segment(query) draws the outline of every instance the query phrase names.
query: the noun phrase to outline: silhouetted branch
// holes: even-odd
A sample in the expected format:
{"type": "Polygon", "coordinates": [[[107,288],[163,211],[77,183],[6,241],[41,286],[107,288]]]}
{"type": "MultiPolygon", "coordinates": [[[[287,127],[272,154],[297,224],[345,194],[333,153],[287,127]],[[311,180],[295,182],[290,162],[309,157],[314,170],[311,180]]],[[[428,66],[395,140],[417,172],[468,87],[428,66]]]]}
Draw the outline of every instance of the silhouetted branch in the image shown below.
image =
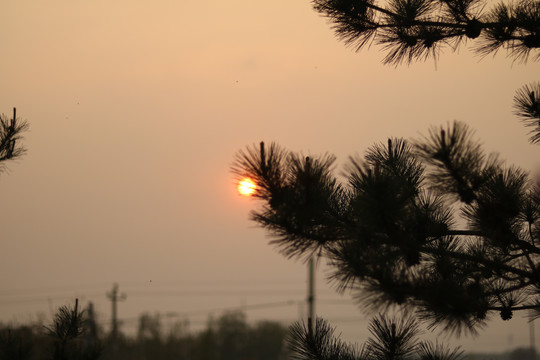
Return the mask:
{"type": "MultiPolygon", "coordinates": [[[[496,5],[490,10],[486,10],[481,0],[446,0],[442,1],[422,0],[389,0],[383,6],[373,0],[313,0],[313,5],[316,11],[329,18],[339,38],[349,45],[354,46],[357,50],[372,42],[382,45],[387,52],[384,62],[394,64],[432,57],[436,58],[440,48],[446,45],[455,49],[466,40],[473,41],[474,50],[483,56],[496,52],[501,48],[507,49],[511,57],[526,61],[531,51],[540,48],[540,33],[538,29],[540,21],[540,2],[533,0],[529,0],[496,5]]],[[[533,59],[540,58],[540,51],[533,59]]]]}
{"type": "Polygon", "coordinates": [[[242,152],[234,168],[235,174],[259,178],[264,186],[259,198],[263,200],[262,208],[251,216],[274,237],[272,241],[286,256],[305,259],[316,253],[327,257],[333,271],[331,277],[339,291],[351,290],[353,295],[367,311],[384,311],[395,304],[414,313],[431,326],[440,326],[446,331],[458,333],[465,331],[473,333],[483,326],[488,315],[495,310],[505,320],[511,318],[513,311],[540,310],[540,250],[536,240],[540,233],[540,187],[529,181],[527,173],[514,166],[507,166],[494,155],[485,155],[465,124],[455,122],[444,127],[431,129],[430,134],[412,144],[402,139],[392,139],[369,148],[363,159],[351,158],[346,168],[346,184],[340,184],[332,174],[334,157],[327,155],[317,157],[288,154],[268,161],[266,148],[252,149],[249,156],[242,152]]]}
{"type": "Polygon", "coordinates": [[[530,132],[531,136],[529,141],[534,144],[540,144],[540,81],[532,84],[524,86],[516,92],[514,99],[514,107],[515,113],[526,126],[532,128],[530,132]]]}
{"type": "Polygon", "coordinates": [[[4,169],[4,162],[7,160],[13,160],[23,155],[26,150],[20,143],[22,139],[22,133],[28,129],[28,124],[16,117],[16,110],[14,107],[13,112],[13,117],[9,118],[4,115],[0,115],[0,172],[4,169]]]}

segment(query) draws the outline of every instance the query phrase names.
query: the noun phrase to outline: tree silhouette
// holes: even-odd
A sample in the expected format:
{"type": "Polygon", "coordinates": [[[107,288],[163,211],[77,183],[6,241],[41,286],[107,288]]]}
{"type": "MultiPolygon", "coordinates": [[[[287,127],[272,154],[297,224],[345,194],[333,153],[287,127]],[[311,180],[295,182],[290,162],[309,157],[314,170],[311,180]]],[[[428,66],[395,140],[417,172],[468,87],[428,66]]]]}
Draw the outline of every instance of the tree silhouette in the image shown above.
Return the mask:
{"type": "Polygon", "coordinates": [[[92,334],[95,330],[95,321],[93,311],[93,305],[91,305],[85,310],[79,309],[78,299],[76,299],[74,307],[65,306],[61,306],[57,311],[50,326],[44,327],[49,338],[52,342],[52,347],[51,358],[55,360],[67,360],[74,359],[97,360],[102,355],[102,345],[97,337],[97,333],[92,334]]]}
{"type": "Polygon", "coordinates": [[[334,335],[335,329],[322,319],[317,319],[314,330],[310,331],[304,324],[298,323],[293,324],[291,328],[291,335],[289,339],[289,345],[293,350],[292,359],[299,360],[309,360],[313,359],[324,360],[406,360],[410,359],[431,360],[455,360],[462,359],[462,351],[445,347],[437,343],[418,341],[419,327],[412,319],[398,320],[379,315],[370,324],[369,330],[372,336],[361,348],[343,343],[334,335]]]}
{"type": "MultiPolygon", "coordinates": [[[[507,166],[494,154],[485,154],[469,128],[463,123],[455,122],[444,127],[432,128],[424,138],[412,141],[392,138],[385,144],[372,145],[363,159],[350,157],[342,184],[333,173],[335,156],[306,157],[289,152],[275,144],[249,147],[237,154],[231,170],[238,178],[250,177],[256,184],[254,197],[262,201],[261,209],[251,212],[251,218],[273,236],[272,242],[287,257],[305,259],[317,254],[326,258],[333,269],[331,277],[340,292],[348,290],[370,312],[397,307],[427,323],[429,328],[439,327],[451,333],[475,333],[497,312],[504,321],[510,319],[516,311],[530,311],[534,317],[540,317],[540,181],[533,182],[526,172],[514,166],[507,166]]],[[[374,43],[382,46],[387,53],[382,62],[395,65],[437,57],[441,48],[448,45],[455,51],[468,40],[476,53],[483,56],[505,49],[509,57],[523,62],[540,59],[540,1],[526,0],[487,7],[479,0],[388,0],[383,6],[374,0],[312,0],[315,10],[329,18],[339,38],[357,50],[374,43]]],[[[371,323],[373,338],[360,351],[340,342],[326,323],[317,321],[314,329],[295,325],[292,330],[291,345],[296,359],[406,359],[412,356],[422,359],[458,359],[461,353],[428,343],[415,343],[416,322],[401,323],[402,333],[411,335],[399,351],[396,322],[380,316],[371,323]]],[[[540,144],[540,83],[534,83],[517,90],[514,100],[515,115],[530,129],[530,143],[540,144]]]]}
{"type": "Polygon", "coordinates": [[[16,110],[14,107],[13,117],[9,118],[4,115],[0,115],[0,172],[5,170],[4,163],[8,160],[13,160],[18,158],[24,154],[26,150],[21,146],[20,142],[22,139],[22,133],[28,129],[28,124],[16,117],[16,110]]]}
{"type": "MultiPolygon", "coordinates": [[[[440,49],[446,46],[455,50],[466,41],[472,42],[474,51],[481,55],[495,53],[501,49],[506,49],[511,57],[525,62],[531,54],[531,50],[540,48],[540,1],[527,0],[505,3],[500,2],[487,9],[484,1],[478,0],[388,0],[384,5],[372,0],[312,0],[315,10],[329,18],[339,38],[358,50],[373,42],[382,46],[387,52],[384,63],[397,64],[437,56],[440,49]]],[[[536,53],[533,58],[538,59],[540,54],[536,53]]]]}
{"type": "MultiPolygon", "coordinates": [[[[540,0],[523,0],[506,3],[500,2],[487,9],[483,0],[388,0],[383,6],[374,0],[312,0],[313,8],[331,21],[338,38],[358,50],[373,43],[381,45],[387,53],[382,63],[395,65],[431,58],[437,59],[440,49],[447,46],[456,51],[466,41],[473,42],[472,47],[475,52],[483,56],[496,53],[501,49],[506,49],[509,57],[525,62],[530,58],[534,60],[540,60],[540,0]]],[[[530,142],[540,144],[540,83],[534,83],[518,89],[515,99],[515,112],[525,125],[532,128],[530,142]]]]}
{"type": "Polygon", "coordinates": [[[412,141],[392,138],[385,144],[373,145],[363,158],[350,158],[345,171],[346,183],[340,183],[333,173],[335,157],[327,154],[317,157],[306,157],[286,151],[276,144],[253,146],[237,153],[232,170],[239,178],[250,177],[257,185],[254,197],[262,200],[262,207],[250,216],[273,236],[272,242],[287,257],[303,259],[319,254],[328,260],[333,270],[331,276],[339,291],[350,290],[355,298],[368,312],[388,310],[392,305],[414,314],[430,328],[438,327],[452,333],[476,333],[491,315],[497,312],[504,321],[510,319],[516,311],[532,311],[536,317],[540,315],[540,182],[534,183],[526,172],[514,166],[507,166],[495,154],[485,154],[469,128],[463,123],[455,122],[444,127],[432,128],[426,137],[412,141]]]}
{"type": "Polygon", "coordinates": [[[77,298],[73,309],[71,309],[67,306],[60,307],[54,317],[52,325],[46,328],[49,335],[54,340],[54,347],[53,360],[66,360],[69,358],[68,354],[71,349],[70,348],[74,341],[84,333],[84,312],[78,309],[78,300],[77,298]]]}
{"type": "Polygon", "coordinates": [[[540,81],[532,84],[524,86],[516,92],[514,99],[514,107],[515,113],[522,121],[526,126],[532,128],[530,132],[531,136],[529,140],[534,144],[540,144],[540,81]]]}

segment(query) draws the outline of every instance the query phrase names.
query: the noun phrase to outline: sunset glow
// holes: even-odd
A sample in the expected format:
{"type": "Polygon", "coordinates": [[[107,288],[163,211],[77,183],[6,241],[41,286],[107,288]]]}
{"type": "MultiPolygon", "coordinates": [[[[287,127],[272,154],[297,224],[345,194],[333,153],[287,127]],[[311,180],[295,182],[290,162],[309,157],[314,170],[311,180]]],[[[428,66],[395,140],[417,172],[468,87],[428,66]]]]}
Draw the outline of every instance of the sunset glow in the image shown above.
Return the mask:
{"type": "MultiPolygon", "coordinates": [[[[507,167],[540,176],[540,147],[528,142],[530,128],[513,114],[513,96],[519,88],[540,80],[539,50],[531,47],[528,61],[513,60],[514,48],[502,49],[495,56],[475,53],[474,44],[490,37],[493,29],[479,14],[522,1],[372,1],[366,17],[377,7],[457,4],[471,7],[472,14],[459,26],[487,25],[476,40],[464,35],[460,50],[453,52],[454,42],[430,50],[434,58],[395,65],[383,63],[389,51],[371,38],[362,51],[334,28],[332,20],[314,9],[314,4],[358,4],[354,1],[307,0],[109,1],[34,1],[0,0],[1,46],[5,56],[1,56],[0,114],[11,120],[13,112],[30,126],[20,143],[27,151],[19,160],[0,162],[2,238],[0,242],[0,331],[44,321],[47,326],[55,325],[53,316],[62,305],[72,309],[77,296],[81,310],[92,300],[98,326],[110,330],[113,282],[118,281],[119,350],[136,345],[141,314],[163,322],[163,358],[168,350],[168,327],[189,319],[189,328],[173,329],[171,339],[191,342],[197,352],[196,336],[213,329],[223,310],[245,310],[247,328],[263,320],[286,322],[307,316],[307,305],[284,305],[287,300],[303,300],[307,294],[307,258],[288,255],[284,236],[274,238],[271,232],[290,221],[299,221],[305,228],[291,229],[316,234],[328,231],[308,221],[314,217],[321,221],[335,217],[347,222],[362,213],[365,219],[385,220],[347,203],[350,197],[360,196],[348,170],[363,171],[365,152],[385,148],[389,138],[406,140],[407,147],[441,126],[456,120],[468,124],[486,156],[496,151],[507,167]],[[307,155],[322,160],[311,169],[337,178],[338,203],[307,202],[302,198],[300,178],[307,155]],[[281,198],[272,198],[270,189],[283,186],[281,198]],[[279,217],[275,211],[281,206],[289,218],[279,217]],[[177,311],[179,318],[165,318],[177,311]],[[119,301],[125,291],[128,301],[119,301]]],[[[362,290],[337,294],[338,282],[326,279],[336,270],[322,254],[315,267],[316,313],[326,316],[343,343],[358,343],[369,336],[369,319],[354,295],[364,296],[362,290]]],[[[444,322],[433,332],[425,330],[421,341],[443,341],[449,350],[459,346],[466,353],[500,353],[492,358],[501,359],[520,347],[530,349],[530,318],[515,313],[509,322],[494,314],[473,338],[465,327],[461,337],[438,333],[449,324],[444,322]]],[[[35,333],[12,331],[13,336],[24,335],[37,341],[31,349],[35,358],[48,348],[35,333]]],[[[415,25],[401,34],[383,32],[394,39],[414,40],[420,36],[415,25]]],[[[357,229],[350,225],[350,244],[363,239],[364,225],[357,229]]],[[[540,349],[540,319],[535,319],[536,352],[540,349]]],[[[469,224],[460,214],[452,230],[461,230],[469,224]]],[[[402,259],[379,270],[402,269],[402,259]]],[[[336,234],[337,242],[328,243],[330,255],[343,234],[336,234]]],[[[113,351],[104,340],[102,357],[113,351]]],[[[358,13],[344,6],[346,17],[358,13]]],[[[443,37],[460,29],[446,29],[443,37]]],[[[426,45],[419,40],[413,51],[426,45]]],[[[158,341],[147,344],[157,351],[158,341]]],[[[527,295],[522,306],[532,305],[527,295]]],[[[523,34],[540,31],[532,27],[523,34]]]]}
{"type": "Polygon", "coordinates": [[[256,185],[252,180],[248,178],[244,178],[239,182],[238,186],[238,190],[241,195],[248,196],[252,195],[255,191],[256,187],[256,185]]]}

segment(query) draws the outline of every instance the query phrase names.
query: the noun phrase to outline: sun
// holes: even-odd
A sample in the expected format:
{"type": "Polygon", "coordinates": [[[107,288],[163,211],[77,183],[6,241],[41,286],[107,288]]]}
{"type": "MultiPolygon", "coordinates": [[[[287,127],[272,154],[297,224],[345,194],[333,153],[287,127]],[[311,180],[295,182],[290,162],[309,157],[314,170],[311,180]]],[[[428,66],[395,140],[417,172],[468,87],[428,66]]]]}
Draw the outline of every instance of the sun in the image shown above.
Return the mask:
{"type": "Polygon", "coordinates": [[[252,195],[255,192],[256,188],[256,184],[249,178],[243,178],[238,184],[238,191],[241,195],[248,196],[252,195]]]}

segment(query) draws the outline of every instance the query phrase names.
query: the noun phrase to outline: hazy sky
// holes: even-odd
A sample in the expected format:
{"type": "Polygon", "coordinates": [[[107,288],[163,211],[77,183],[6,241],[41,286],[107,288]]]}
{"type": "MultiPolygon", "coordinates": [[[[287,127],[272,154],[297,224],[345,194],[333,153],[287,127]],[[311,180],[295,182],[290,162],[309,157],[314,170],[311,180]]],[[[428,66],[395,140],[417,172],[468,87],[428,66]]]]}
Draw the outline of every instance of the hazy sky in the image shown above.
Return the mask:
{"type": "MultiPolygon", "coordinates": [[[[327,22],[312,10],[309,0],[256,1],[252,0],[151,0],[37,1],[3,0],[0,6],[0,112],[10,116],[13,109],[32,126],[23,141],[29,152],[0,175],[0,213],[2,233],[0,244],[0,322],[36,320],[39,313],[50,319],[51,310],[78,297],[85,303],[94,301],[101,321],[109,321],[110,304],[105,295],[116,281],[128,297],[119,307],[120,318],[133,319],[142,311],[199,314],[190,316],[194,326],[204,324],[208,309],[246,305],[249,320],[264,318],[293,321],[299,313],[297,304],[250,311],[249,305],[305,299],[305,265],[286,260],[267,244],[265,233],[248,221],[248,214],[257,204],[238,195],[229,170],[235,151],[262,140],[276,141],[287,148],[308,153],[333,152],[343,163],[348,155],[362,154],[367,147],[390,136],[415,138],[429,127],[457,119],[469,123],[489,151],[498,151],[502,157],[531,171],[540,165],[540,149],[527,143],[527,131],[512,114],[512,99],[517,88],[539,79],[540,63],[516,64],[503,53],[483,59],[471,55],[466,46],[457,54],[445,51],[436,64],[432,61],[394,68],[380,64],[384,54],[375,46],[357,53],[337,41],[327,22]]],[[[345,339],[363,341],[367,331],[361,312],[351,305],[338,304],[319,272],[319,314],[333,320],[345,339]]],[[[478,339],[455,339],[467,349],[503,351],[529,342],[527,322],[518,318],[506,323],[495,321],[478,339]]],[[[125,321],[123,330],[134,329],[136,321],[125,321]]]]}

